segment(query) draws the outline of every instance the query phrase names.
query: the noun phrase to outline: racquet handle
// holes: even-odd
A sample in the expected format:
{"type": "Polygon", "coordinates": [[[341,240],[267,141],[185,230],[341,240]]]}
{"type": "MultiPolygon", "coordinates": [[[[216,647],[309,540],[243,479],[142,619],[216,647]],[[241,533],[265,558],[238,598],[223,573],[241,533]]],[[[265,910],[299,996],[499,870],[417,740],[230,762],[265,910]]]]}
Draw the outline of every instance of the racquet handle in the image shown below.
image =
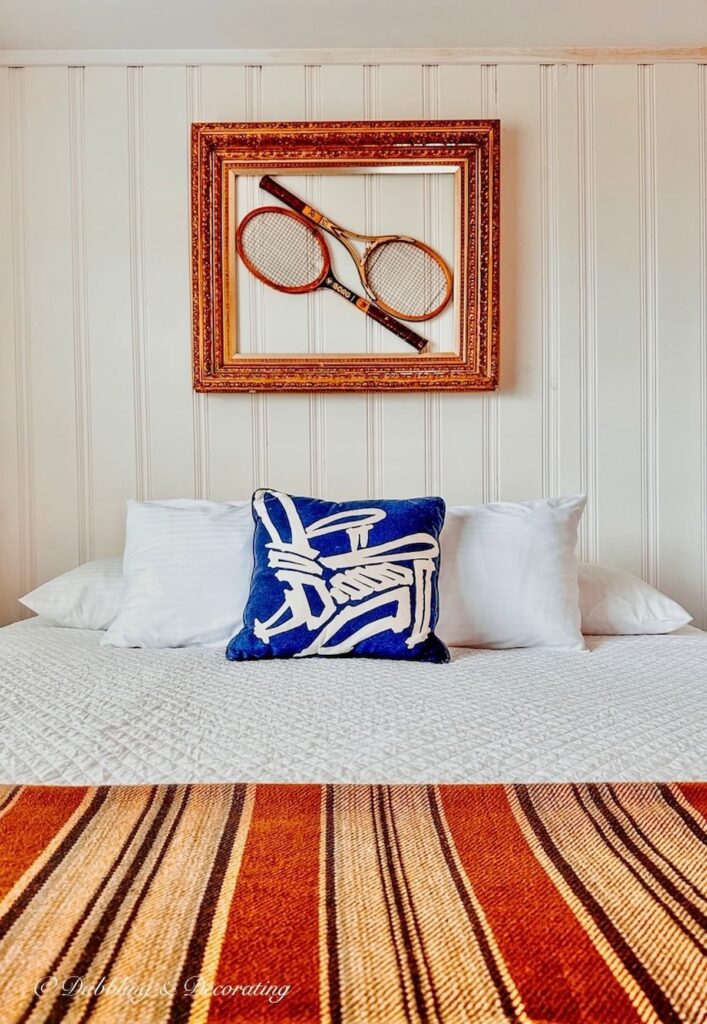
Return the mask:
{"type": "Polygon", "coordinates": [[[368,316],[397,336],[415,348],[418,352],[422,352],[427,345],[428,341],[385,312],[373,303],[371,303],[366,311],[368,316]]]}
{"type": "Polygon", "coordinates": [[[285,204],[299,213],[303,213],[307,204],[286,189],[281,185],[272,179],[269,175],[264,175],[259,182],[261,188],[280,200],[285,204]]]}
{"type": "Polygon", "coordinates": [[[428,342],[367,299],[360,296],[340,283],[329,271],[318,287],[327,287],[356,306],[358,309],[403,340],[420,352],[425,348],[428,342]]]}

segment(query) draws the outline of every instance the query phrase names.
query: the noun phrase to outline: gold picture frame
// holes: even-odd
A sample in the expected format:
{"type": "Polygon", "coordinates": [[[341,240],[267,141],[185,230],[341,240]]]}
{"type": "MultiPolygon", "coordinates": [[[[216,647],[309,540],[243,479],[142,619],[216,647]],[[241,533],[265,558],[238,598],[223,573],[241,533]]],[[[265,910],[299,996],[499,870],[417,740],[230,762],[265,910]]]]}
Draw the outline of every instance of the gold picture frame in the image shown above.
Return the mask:
{"type": "MultiPolygon", "coordinates": [[[[494,389],[498,383],[499,321],[500,124],[498,120],[199,123],[192,125],[193,384],[199,392],[399,391],[420,390],[455,391],[494,389]],[[386,340],[376,348],[360,317],[353,315],[358,336],[348,351],[329,351],[312,342],[310,325],[318,307],[312,303],[328,301],[328,296],[291,298],[253,282],[236,253],[236,231],[248,204],[270,205],[273,199],[257,190],[264,174],[286,182],[301,195],[329,190],[331,199],[385,192],[387,210],[420,215],[410,197],[420,188],[427,224],[436,227],[435,209],[449,229],[446,241],[455,291],[443,324],[429,327],[430,333],[446,331],[444,339],[419,354],[382,330],[386,340]],[[269,347],[253,342],[254,329],[251,322],[266,302],[275,307],[269,347]],[[423,197],[436,194],[436,209],[423,197]],[[298,315],[304,327],[295,330],[298,315]]],[[[362,220],[361,210],[341,209],[338,222],[362,220]]]]}

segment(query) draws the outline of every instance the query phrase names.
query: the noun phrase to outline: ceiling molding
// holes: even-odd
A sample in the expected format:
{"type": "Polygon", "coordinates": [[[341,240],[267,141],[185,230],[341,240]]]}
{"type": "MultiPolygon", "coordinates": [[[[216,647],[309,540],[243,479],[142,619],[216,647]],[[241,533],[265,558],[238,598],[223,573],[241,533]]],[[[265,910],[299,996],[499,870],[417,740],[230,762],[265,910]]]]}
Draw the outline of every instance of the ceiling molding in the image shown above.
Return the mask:
{"type": "Polygon", "coordinates": [[[0,66],[137,66],[202,65],[260,65],[403,64],[558,64],[707,63],[707,46],[672,48],[599,48],[579,47],[527,48],[382,48],[336,49],[204,49],[162,50],[158,49],[82,50],[0,50],[0,66]]]}

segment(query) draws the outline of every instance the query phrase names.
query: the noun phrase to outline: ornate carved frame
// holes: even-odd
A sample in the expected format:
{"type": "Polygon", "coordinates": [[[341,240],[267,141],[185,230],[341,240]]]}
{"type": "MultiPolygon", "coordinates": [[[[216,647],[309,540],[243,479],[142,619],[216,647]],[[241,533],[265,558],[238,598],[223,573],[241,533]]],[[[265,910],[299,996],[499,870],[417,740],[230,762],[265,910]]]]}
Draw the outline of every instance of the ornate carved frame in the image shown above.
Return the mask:
{"type": "Polygon", "coordinates": [[[273,122],[259,123],[202,123],[192,125],[193,388],[200,392],[384,391],[435,390],[442,391],[493,390],[498,383],[499,293],[500,124],[497,120],[437,121],[273,122]],[[457,168],[459,224],[455,274],[458,280],[458,351],[413,356],[368,353],[318,356],[239,354],[232,358],[226,351],[229,288],[225,273],[230,261],[226,177],[233,170],[272,172],[290,168],[309,169],[310,173],[326,173],[338,167],[379,167],[387,165],[429,167],[440,164],[457,168]]]}

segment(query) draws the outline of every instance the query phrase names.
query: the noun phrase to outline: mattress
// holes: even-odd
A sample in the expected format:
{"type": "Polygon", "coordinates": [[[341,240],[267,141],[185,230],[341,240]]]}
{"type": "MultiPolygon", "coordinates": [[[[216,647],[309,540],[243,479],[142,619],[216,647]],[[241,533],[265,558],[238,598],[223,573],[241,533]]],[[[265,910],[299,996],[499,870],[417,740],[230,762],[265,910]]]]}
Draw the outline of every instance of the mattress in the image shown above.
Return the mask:
{"type": "Polygon", "coordinates": [[[222,652],[196,649],[146,651],[100,647],[100,632],[62,629],[34,618],[0,629],[0,783],[71,785],[212,782],[414,783],[598,781],[694,781],[707,779],[707,634],[687,628],[670,636],[590,638],[587,652],[454,650],[451,664],[438,666],[366,660],[328,659],[227,663],[222,652]]]}

